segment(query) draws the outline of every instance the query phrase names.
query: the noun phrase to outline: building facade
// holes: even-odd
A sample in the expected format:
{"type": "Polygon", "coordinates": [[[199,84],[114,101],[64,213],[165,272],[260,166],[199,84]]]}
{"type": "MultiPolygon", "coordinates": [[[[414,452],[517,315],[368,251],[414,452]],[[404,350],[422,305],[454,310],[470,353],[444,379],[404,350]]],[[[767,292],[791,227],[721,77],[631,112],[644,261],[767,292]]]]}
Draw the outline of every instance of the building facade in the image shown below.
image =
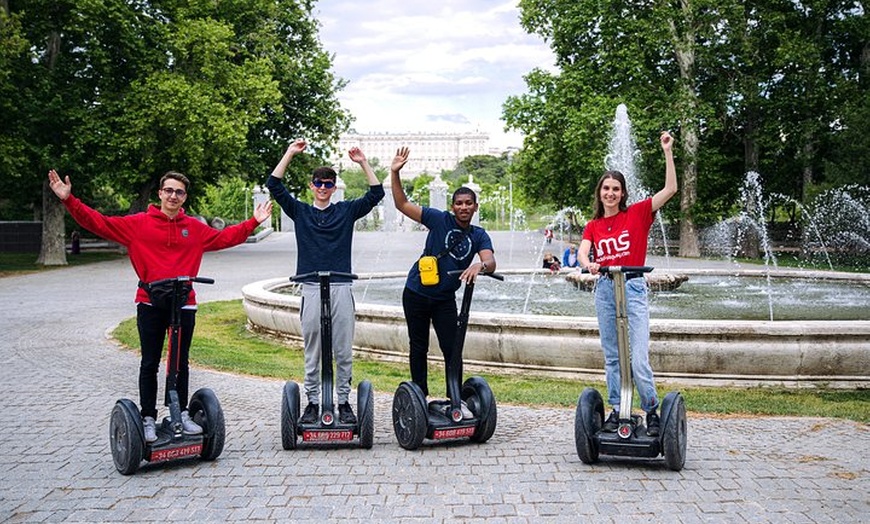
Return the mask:
{"type": "Polygon", "coordinates": [[[380,166],[388,169],[399,147],[409,147],[411,156],[408,163],[401,173],[402,179],[412,179],[424,172],[433,175],[445,170],[453,170],[461,160],[469,156],[491,154],[488,148],[489,135],[477,131],[476,133],[349,133],[341,135],[338,144],[338,154],[332,160],[333,166],[340,170],[353,169],[357,167],[347,156],[347,151],[353,147],[359,147],[371,162],[376,157],[380,166]]]}

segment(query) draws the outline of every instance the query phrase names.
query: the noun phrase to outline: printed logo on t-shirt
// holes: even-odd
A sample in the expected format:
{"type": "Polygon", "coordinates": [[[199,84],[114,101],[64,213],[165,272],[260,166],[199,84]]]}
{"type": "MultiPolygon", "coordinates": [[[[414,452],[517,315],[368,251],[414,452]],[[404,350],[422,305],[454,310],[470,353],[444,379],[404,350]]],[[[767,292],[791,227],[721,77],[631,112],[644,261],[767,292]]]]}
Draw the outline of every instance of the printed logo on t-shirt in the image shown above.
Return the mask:
{"type": "Polygon", "coordinates": [[[453,245],[448,254],[455,260],[462,260],[469,256],[472,249],[471,240],[468,234],[464,233],[461,230],[455,229],[448,232],[445,239],[445,248],[452,245],[453,245]],[[461,236],[463,238],[457,238],[457,236],[461,236]]]}
{"type": "Polygon", "coordinates": [[[188,237],[189,233],[190,232],[186,229],[182,229],[181,234],[184,238],[188,237]]]}
{"type": "Polygon", "coordinates": [[[629,234],[628,230],[624,230],[617,236],[604,238],[598,241],[596,248],[596,255],[600,261],[610,260],[620,258],[629,254],[631,246],[629,234]]]}

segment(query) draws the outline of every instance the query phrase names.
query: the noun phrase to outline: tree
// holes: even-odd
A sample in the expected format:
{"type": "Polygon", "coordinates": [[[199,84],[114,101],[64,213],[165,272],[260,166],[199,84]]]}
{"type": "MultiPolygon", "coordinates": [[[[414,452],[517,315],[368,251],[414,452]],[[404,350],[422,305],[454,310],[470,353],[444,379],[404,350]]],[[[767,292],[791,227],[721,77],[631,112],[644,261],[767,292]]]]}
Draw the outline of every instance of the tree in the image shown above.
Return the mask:
{"type": "Polygon", "coordinates": [[[526,77],[529,94],[508,98],[502,113],[508,127],[525,132],[527,139],[515,165],[529,198],[551,200],[561,205],[565,198],[560,185],[570,194],[589,193],[601,169],[596,162],[579,158],[604,149],[597,132],[619,102],[627,104],[638,136],[647,177],[657,177],[660,154],[654,154],[656,130],[670,128],[676,135],[680,149],[677,159],[681,181],[680,240],[682,256],[698,254],[697,227],[733,211],[735,192],[747,170],[763,170],[767,186],[806,199],[805,186],[826,176],[821,170],[835,153],[831,145],[846,146],[837,136],[857,128],[856,139],[868,127],[860,109],[867,106],[867,89],[861,90],[861,56],[866,55],[868,31],[861,2],[843,0],[810,0],[806,2],[681,0],[676,2],[614,0],[594,1],[521,0],[521,21],[526,30],[544,37],[555,53],[558,75],[533,69],[526,77]]]}
{"type": "MultiPolygon", "coordinates": [[[[10,17],[20,19],[25,42],[11,58],[14,68],[1,88],[18,94],[15,108],[2,107],[13,122],[26,122],[19,148],[26,154],[9,156],[0,173],[1,186],[18,176],[27,181],[19,190],[15,200],[28,200],[50,213],[55,202],[49,193],[36,191],[35,174],[54,166],[73,177],[77,195],[86,197],[100,187],[110,187],[120,200],[132,202],[130,211],[142,210],[153,196],[159,177],[170,168],[184,172],[193,179],[191,206],[206,185],[226,175],[261,179],[292,138],[304,136],[313,142],[329,144],[349,123],[334,94],[343,84],[330,73],[331,59],[320,46],[310,1],[239,0],[234,2],[178,2],[171,0],[132,2],[121,0],[9,0],[10,17]],[[43,193],[43,207],[27,196],[43,193]]],[[[330,151],[313,148],[307,162],[318,164],[330,151]]],[[[47,220],[48,238],[57,236],[57,224],[47,220]]],[[[7,144],[14,130],[4,130],[0,148],[7,144]]],[[[311,166],[298,166],[297,185],[311,166]]]]}
{"type": "MultiPolygon", "coordinates": [[[[708,19],[693,19],[697,8],[688,1],[681,2],[680,10],[671,10],[670,5],[653,2],[605,1],[553,2],[546,0],[525,0],[520,3],[523,27],[550,42],[561,72],[558,76],[535,70],[526,77],[532,96],[509,99],[505,106],[504,116],[508,126],[525,132],[528,137],[518,163],[524,187],[531,182],[533,193],[539,198],[552,198],[561,208],[570,203],[568,195],[590,195],[601,172],[607,137],[601,130],[606,129],[619,102],[627,105],[645,158],[660,158],[653,154],[659,132],[676,125],[683,154],[681,159],[684,197],[681,208],[688,255],[698,250],[692,215],[696,175],[695,160],[698,155],[699,102],[696,95],[695,58],[697,33],[708,19]],[[532,113],[543,115],[529,123],[523,121],[532,113]]],[[[664,172],[663,168],[644,172],[664,172]]]]}

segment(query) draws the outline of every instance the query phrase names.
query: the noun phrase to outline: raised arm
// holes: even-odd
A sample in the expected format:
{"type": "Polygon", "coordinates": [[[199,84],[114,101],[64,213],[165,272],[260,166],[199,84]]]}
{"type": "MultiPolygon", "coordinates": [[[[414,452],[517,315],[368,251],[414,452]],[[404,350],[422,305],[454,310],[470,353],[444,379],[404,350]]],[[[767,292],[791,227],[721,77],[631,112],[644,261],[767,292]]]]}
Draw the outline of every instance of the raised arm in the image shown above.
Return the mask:
{"type": "Polygon", "coordinates": [[[289,144],[289,145],[281,159],[270,175],[281,180],[285,173],[287,167],[294,156],[304,150],[307,145],[304,139],[298,139],[289,144]]]}
{"type": "Polygon", "coordinates": [[[660,138],[661,146],[665,155],[666,167],[666,173],[665,186],[652,197],[652,211],[655,212],[668,202],[678,191],[678,186],[672,148],[674,140],[668,131],[663,131],[660,138]]]}
{"type": "Polygon", "coordinates": [[[366,175],[369,186],[379,185],[380,183],[361,149],[354,147],[348,151],[349,158],[360,166],[366,175]]]}
{"type": "Polygon", "coordinates": [[[391,190],[396,208],[407,217],[417,222],[422,222],[422,207],[409,201],[402,186],[399,174],[401,169],[407,161],[409,156],[409,148],[403,147],[398,150],[391,164],[390,170],[391,184],[391,190]]]}
{"type": "Polygon", "coordinates": [[[54,169],[53,169],[48,172],[49,185],[52,190],[61,201],[67,200],[71,193],[71,183],[68,175],[63,181],[54,169]]]}

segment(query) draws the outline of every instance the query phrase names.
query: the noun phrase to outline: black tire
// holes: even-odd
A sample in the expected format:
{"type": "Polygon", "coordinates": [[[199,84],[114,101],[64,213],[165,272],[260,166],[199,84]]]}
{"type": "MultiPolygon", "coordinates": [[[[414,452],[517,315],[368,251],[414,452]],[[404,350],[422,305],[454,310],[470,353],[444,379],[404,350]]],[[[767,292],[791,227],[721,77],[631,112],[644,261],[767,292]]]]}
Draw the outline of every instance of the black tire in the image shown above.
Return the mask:
{"type": "Polygon", "coordinates": [[[191,398],[188,407],[191,419],[203,428],[203,447],[200,455],[203,460],[212,461],[219,457],[223,450],[225,439],[225,421],[223,412],[217,397],[211,389],[203,388],[196,391],[191,398]]]}
{"type": "Polygon", "coordinates": [[[428,419],[425,399],[421,402],[420,398],[422,394],[417,386],[408,382],[402,382],[394,395],[392,408],[393,428],[398,441],[401,447],[408,450],[414,450],[420,447],[425,437],[428,426],[428,419]]]}
{"type": "Polygon", "coordinates": [[[358,387],[357,395],[359,420],[359,436],[360,446],[365,449],[370,449],[373,447],[374,431],[374,398],[372,385],[369,381],[363,380],[358,387]]]}
{"type": "Polygon", "coordinates": [[[599,457],[599,448],[594,436],[602,428],[604,416],[603,400],[599,392],[593,388],[586,388],[579,396],[575,413],[575,445],[578,456],[583,463],[590,464],[597,462],[599,457]]]}
{"type": "Polygon", "coordinates": [[[300,392],[298,384],[292,381],[287,381],[284,386],[281,407],[281,434],[282,446],[284,450],[289,450],[296,449],[298,436],[298,423],[300,415],[300,392]]]}
{"type": "Polygon", "coordinates": [[[667,467],[674,471],[680,471],[685,464],[687,441],[687,425],[686,412],[683,398],[679,393],[673,392],[668,394],[662,403],[662,412],[665,417],[663,421],[662,442],[662,450],[667,467]]]}
{"type": "Polygon", "coordinates": [[[497,423],[497,407],[495,398],[491,389],[488,384],[482,377],[474,376],[466,380],[461,391],[461,398],[468,404],[469,408],[478,418],[478,424],[470,438],[472,442],[482,443],[486,442],[493,436],[497,423]]]}
{"type": "Polygon", "coordinates": [[[144,430],[142,426],[142,419],[136,406],[133,402],[127,399],[121,399],[116,402],[110,416],[109,433],[110,447],[114,464],[117,470],[124,475],[130,475],[136,472],[144,456],[144,430]]]}

